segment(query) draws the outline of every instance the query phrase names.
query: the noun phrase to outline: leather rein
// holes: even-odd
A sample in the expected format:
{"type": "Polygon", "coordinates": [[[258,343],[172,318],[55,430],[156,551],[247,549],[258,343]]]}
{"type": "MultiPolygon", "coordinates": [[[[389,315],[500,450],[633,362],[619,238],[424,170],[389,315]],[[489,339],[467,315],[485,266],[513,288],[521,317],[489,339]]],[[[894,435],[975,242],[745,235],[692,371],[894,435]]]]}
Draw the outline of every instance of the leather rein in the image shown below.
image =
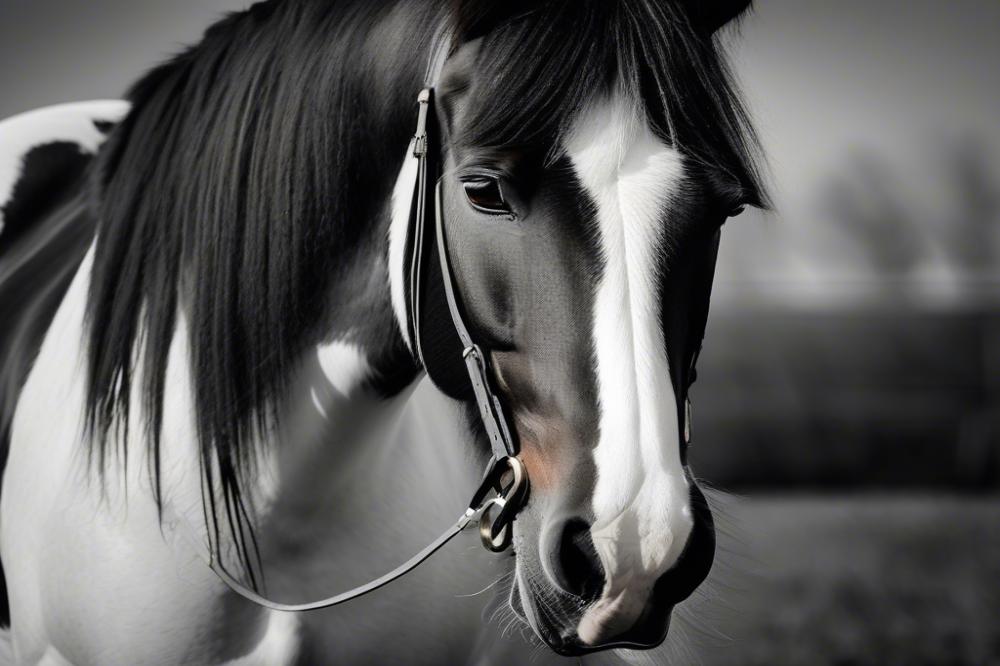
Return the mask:
{"type": "Polygon", "coordinates": [[[484,546],[492,552],[502,552],[512,545],[514,519],[527,498],[529,484],[525,467],[517,457],[519,447],[500,398],[493,388],[492,371],[488,354],[475,341],[463,316],[461,303],[450,262],[444,228],[441,198],[440,167],[434,160],[441,158],[432,151],[434,131],[430,121],[435,118],[433,88],[425,88],[418,96],[418,120],[413,142],[413,155],[418,161],[417,179],[411,210],[408,236],[411,247],[409,314],[413,345],[419,358],[434,381],[438,383],[425,357],[421,329],[421,299],[426,280],[425,252],[431,239],[427,234],[434,233],[444,293],[453,328],[462,346],[461,358],[493,453],[482,480],[467,507],[457,520],[436,539],[401,565],[379,577],[357,587],[317,601],[291,604],[272,601],[237,580],[194,533],[189,524],[165,505],[163,521],[179,531],[221,581],[233,592],[256,605],[280,612],[306,612],[332,607],[368,594],[411,572],[464,530],[477,525],[484,546]],[[434,216],[433,227],[429,227],[428,216],[434,216]]]}

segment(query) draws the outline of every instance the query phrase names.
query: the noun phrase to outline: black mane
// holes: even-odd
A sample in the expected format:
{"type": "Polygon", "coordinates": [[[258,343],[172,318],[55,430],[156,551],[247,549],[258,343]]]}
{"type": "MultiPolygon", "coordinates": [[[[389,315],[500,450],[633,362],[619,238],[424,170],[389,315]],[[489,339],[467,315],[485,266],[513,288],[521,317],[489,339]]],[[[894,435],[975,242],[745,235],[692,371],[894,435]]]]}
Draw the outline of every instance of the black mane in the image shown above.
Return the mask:
{"type": "Polygon", "coordinates": [[[88,306],[88,420],[94,452],[103,470],[111,434],[126,432],[132,392],[140,396],[157,501],[166,360],[181,311],[188,326],[192,386],[209,514],[218,544],[217,497],[222,499],[232,534],[247,556],[242,480],[254,472],[247,447],[274,424],[279,401],[297,358],[324,338],[324,318],[332,305],[331,283],[357,255],[370,250],[387,218],[387,204],[412,127],[415,93],[422,86],[435,35],[448,15],[457,40],[485,35],[480,64],[484,85],[474,94],[471,134],[460,139],[491,146],[554,142],[589,96],[610,86],[616,72],[644,101],[657,130],[694,160],[728,177],[751,202],[763,200],[753,161],[755,141],[712,36],[698,34],[683,9],[689,0],[554,0],[510,5],[531,7],[527,11],[483,12],[474,0],[268,0],[210,27],[202,42],[147,74],[127,93],[133,108],[102,150],[94,182],[98,235],[88,306]]]}
{"type": "MultiPolygon", "coordinates": [[[[759,171],[760,151],[758,141],[715,34],[703,30],[692,15],[691,0],[629,0],[625,1],[579,0],[538,3],[539,7],[512,12],[509,19],[485,35],[477,65],[479,85],[473,91],[466,135],[456,139],[477,146],[557,146],[579,112],[591,101],[621,82],[633,99],[641,100],[654,130],[665,141],[673,145],[745,205],[765,206],[767,201],[759,171]]],[[[475,18],[470,18],[470,34],[477,37],[483,30],[475,18]]],[[[700,12],[714,0],[692,0],[700,12]]],[[[488,8],[496,3],[483,3],[479,13],[489,15],[488,8]]]]}
{"type": "Polygon", "coordinates": [[[103,470],[110,433],[127,431],[130,393],[141,394],[154,486],[159,501],[159,455],[167,358],[180,311],[189,325],[191,378],[210,515],[215,518],[216,496],[222,497],[231,523],[245,523],[240,480],[254,471],[247,446],[272,423],[277,401],[300,353],[323,340],[322,320],[333,296],[328,287],[371,233],[373,220],[381,220],[408,140],[411,111],[425,72],[424,54],[437,23],[433,12],[406,2],[290,0],[260,3],[211,27],[201,43],[147,74],[127,94],[134,107],[103,148],[95,182],[99,223],[88,310],[88,423],[99,464],[103,470]],[[133,372],[140,359],[144,370],[140,381],[133,372]],[[405,21],[406,31],[394,29],[392,23],[405,21]]]}

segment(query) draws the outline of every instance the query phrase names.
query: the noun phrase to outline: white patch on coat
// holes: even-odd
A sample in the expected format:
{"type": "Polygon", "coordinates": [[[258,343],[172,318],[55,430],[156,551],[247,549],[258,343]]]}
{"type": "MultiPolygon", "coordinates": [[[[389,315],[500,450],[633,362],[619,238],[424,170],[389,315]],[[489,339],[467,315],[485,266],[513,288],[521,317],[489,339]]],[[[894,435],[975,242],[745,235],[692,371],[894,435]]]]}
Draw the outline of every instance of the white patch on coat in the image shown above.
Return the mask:
{"type": "Polygon", "coordinates": [[[452,46],[454,38],[453,24],[451,20],[445,20],[439,24],[433,36],[424,78],[427,86],[436,86],[448,57],[452,52],[452,46]]]}
{"type": "Polygon", "coordinates": [[[225,666],[261,666],[273,664],[293,664],[300,648],[299,630],[300,626],[300,619],[298,614],[273,611],[268,611],[267,628],[258,646],[249,654],[241,658],[227,662],[225,666]]]}
{"type": "Polygon", "coordinates": [[[593,324],[600,407],[600,436],[594,454],[597,477],[592,503],[595,519],[591,533],[607,578],[602,596],[585,614],[577,630],[581,640],[592,643],[627,630],[639,616],[657,579],[675,564],[693,527],[688,486],[680,456],[676,405],[661,322],[658,265],[666,242],[665,214],[682,186],[684,173],[681,155],[656,137],[633,102],[619,94],[583,114],[565,145],[575,170],[595,204],[604,268],[596,295],[593,324]]]}
{"type": "Polygon", "coordinates": [[[76,143],[85,152],[94,153],[106,137],[94,125],[95,121],[117,123],[130,109],[128,102],[107,100],[83,102],[52,106],[16,115],[0,122],[0,231],[2,231],[2,209],[9,200],[21,175],[24,157],[35,147],[59,141],[76,143]]]}
{"type": "Polygon", "coordinates": [[[310,398],[312,403],[317,411],[324,420],[328,420],[328,415],[325,408],[322,404],[317,393],[315,388],[311,386],[310,391],[310,398]]]}
{"type": "MultiPolygon", "coordinates": [[[[406,246],[410,215],[418,173],[418,159],[413,155],[414,143],[412,139],[407,147],[392,195],[390,226],[388,236],[389,245],[388,258],[390,291],[393,308],[403,340],[412,353],[414,349],[409,333],[408,312],[405,287],[409,272],[407,261],[406,246]]],[[[453,37],[450,21],[443,21],[434,33],[425,73],[426,86],[432,87],[436,85],[451,49],[453,37]]],[[[412,123],[416,126],[418,108],[414,97],[412,123]]]]}
{"type": "Polygon", "coordinates": [[[418,172],[418,161],[413,155],[413,141],[408,147],[393,191],[389,232],[388,269],[392,304],[401,335],[412,352],[413,345],[409,335],[408,312],[405,287],[409,268],[406,261],[407,257],[406,248],[411,208],[418,172]]]}
{"type": "Polygon", "coordinates": [[[317,357],[324,374],[335,390],[345,397],[349,397],[371,374],[371,369],[366,357],[360,347],[351,343],[340,341],[325,344],[317,347],[317,357]]]}
{"type": "MultiPolygon", "coordinates": [[[[17,663],[40,663],[58,656],[70,663],[187,663],[201,653],[263,654],[276,657],[256,663],[281,664],[280,656],[296,649],[297,632],[283,620],[268,619],[265,611],[248,610],[236,620],[221,602],[228,593],[194,550],[162,531],[150,487],[139,391],[132,394],[128,449],[132,452],[126,470],[112,451],[103,484],[96,481],[88,464],[83,431],[85,338],[82,330],[94,249],[91,245],[54,318],[20,396],[14,419],[0,505],[0,552],[6,573],[14,624],[12,637],[17,663]],[[221,633],[237,621],[239,630],[221,633]]],[[[174,513],[184,517],[197,533],[205,533],[197,440],[195,434],[185,321],[181,316],[171,345],[165,382],[161,475],[164,498],[174,513]]],[[[271,472],[268,458],[263,458],[255,495],[268,495],[271,472]]],[[[141,385],[142,367],[133,378],[141,385]]]]}

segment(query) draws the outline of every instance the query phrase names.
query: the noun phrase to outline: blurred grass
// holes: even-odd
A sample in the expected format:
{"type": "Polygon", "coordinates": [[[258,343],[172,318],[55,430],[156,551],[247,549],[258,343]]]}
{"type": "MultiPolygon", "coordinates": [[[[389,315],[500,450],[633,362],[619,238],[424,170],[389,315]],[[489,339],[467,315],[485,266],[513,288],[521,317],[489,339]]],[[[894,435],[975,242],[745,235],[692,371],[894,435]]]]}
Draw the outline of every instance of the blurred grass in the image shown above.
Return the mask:
{"type": "Polygon", "coordinates": [[[698,474],[712,483],[741,490],[775,488],[883,489],[887,488],[993,490],[1000,486],[1000,315],[990,311],[917,311],[902,306],[813,312],[777,310],[722,313],[711,321],[693,395],[695,416],[692,464],[698,474]]]}
{"type": "Polygon", "coordinates": [[[691,650],[692,661],[706,665],[801,665],[805,666],[896,665],[979,665],[1000,663],[1000,498],[847,496],[815,497],[791,496],[740,500],[724,507],[720,519],[722,533],[738,530],[739,536],[719,540],[723,549],[712,586],[718,599],[701,600],[683,614],[689,629],[707,624],[727,637],[694,639],[706,645],[691,650]]]}

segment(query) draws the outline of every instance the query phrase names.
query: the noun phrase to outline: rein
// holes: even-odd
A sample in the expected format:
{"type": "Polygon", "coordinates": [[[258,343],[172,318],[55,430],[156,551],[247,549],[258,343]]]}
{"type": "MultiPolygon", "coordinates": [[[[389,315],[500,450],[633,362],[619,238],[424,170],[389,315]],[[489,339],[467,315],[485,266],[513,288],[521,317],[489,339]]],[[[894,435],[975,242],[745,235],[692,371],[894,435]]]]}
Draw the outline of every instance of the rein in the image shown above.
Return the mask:
{"type": "Polygon", "coordinates": [[[428,366],[420,333],[422,287],[425,280],[424,253],[427,249],[428,213],[434,214],[434,232],[444,292],[453,327],[462,345],[462,358],[493,454],[480,484],[462,515],[435,540],[398,567],[362,585],[321,600],[291,604],[272,601],[238,581],[200,540],[196,538],[190,524],[169,507],[164,507],[164,522],[181,533],[220,580],[232,591],[250,602],[271,610],[283,612],[306,612],[332,607],[368,594],[406,575],[428,559],[458,534],[474,525],[478,527],[482,543],[490,552],[503,552],[512,545],[513,523],[528,494],[528,478],[524,465],[516,456],[519,450],[501,400],[493,389],[489,359],[483,348],[475,342],[461,313],[460,299],[451,267],[444,230],[439,169],[432,169],[432,133],[429,129],[429,118],[434,115],[432,87],[420,91],[418,120],[413,142],[413,155],[418,161],[418,175],[411,211],[409,237],[412,243],[409,308],[415,350],[434,381],[438,383],[428,366]]]}

